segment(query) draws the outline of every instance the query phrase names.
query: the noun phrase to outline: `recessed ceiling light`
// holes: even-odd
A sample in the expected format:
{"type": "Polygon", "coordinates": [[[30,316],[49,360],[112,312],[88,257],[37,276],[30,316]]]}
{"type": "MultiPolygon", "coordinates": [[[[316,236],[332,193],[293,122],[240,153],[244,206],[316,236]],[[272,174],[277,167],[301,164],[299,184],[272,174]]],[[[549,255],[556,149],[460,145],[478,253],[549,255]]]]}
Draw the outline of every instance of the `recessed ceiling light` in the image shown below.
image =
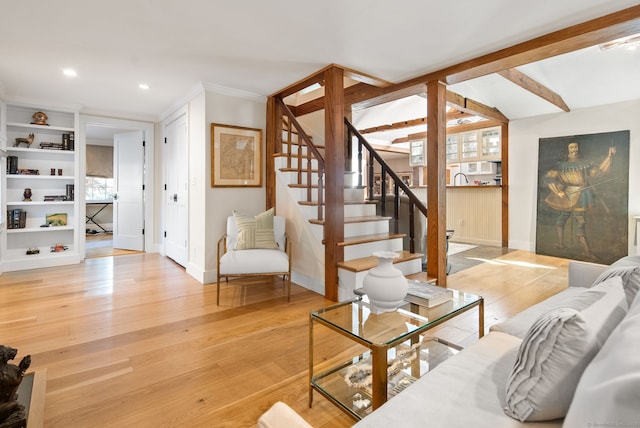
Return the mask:
{"type": "Polygon", "coordinates": [[[148,84],[146,84],[142,83],[138,85],[140,89],[145,90],[151,89],[150,88],[148,84]]]}
{"type": "Polygon", "coordinates": [[[73,69],[69,68],[67,68],[63,70],[63,74],[66,76],[71,77],[75,77],[77,76],[77,72],[73,69]]]}

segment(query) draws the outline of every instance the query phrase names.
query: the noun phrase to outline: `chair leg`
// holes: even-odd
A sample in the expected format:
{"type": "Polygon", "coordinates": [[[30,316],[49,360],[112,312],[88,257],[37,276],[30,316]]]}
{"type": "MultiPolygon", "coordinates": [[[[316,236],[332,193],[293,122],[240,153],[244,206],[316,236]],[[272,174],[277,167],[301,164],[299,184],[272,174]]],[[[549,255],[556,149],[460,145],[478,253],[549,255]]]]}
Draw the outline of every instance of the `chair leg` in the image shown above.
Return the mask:
{"type": "Polygon", "coordinates": [[[291,283],[291,277],[290,275],[286,275],[287,296],[287,301],[290,302],[291,283]]]}
{"type": "Polygon", "coordinates": [[[220,276],[218,276],[217,279],[217,306],[219,306],[220,296],[220,286],[221,288],[220,280],[220,276]]]}

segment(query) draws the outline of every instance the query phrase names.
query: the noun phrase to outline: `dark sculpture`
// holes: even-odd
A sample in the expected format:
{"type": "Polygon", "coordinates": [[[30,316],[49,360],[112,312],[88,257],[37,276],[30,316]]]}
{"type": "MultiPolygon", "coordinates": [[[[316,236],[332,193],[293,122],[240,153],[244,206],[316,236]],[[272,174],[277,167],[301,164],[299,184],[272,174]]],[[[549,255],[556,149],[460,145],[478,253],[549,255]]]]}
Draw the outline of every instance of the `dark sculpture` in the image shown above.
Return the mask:
{"type": "Polygon", "coordinates": [[[25,356],[17,366],[8,362],[14,359],[17,354],[17,350],[4,345],[0,345],[0,428],[19,428],[26,427],[26,416],[24,413],[24,406],[18,403],[16,392],[24,376],[25,372],[29,367],[31,363],[31,359],[30,355],[25,356]]]}

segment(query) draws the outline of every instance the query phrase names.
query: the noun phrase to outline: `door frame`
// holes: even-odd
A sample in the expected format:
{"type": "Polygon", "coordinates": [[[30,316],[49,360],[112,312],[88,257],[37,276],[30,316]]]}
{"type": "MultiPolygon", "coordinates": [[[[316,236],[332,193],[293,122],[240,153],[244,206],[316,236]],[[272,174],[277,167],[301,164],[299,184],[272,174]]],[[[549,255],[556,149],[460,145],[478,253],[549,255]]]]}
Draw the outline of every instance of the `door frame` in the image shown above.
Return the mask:
{"type": "MultiPolygon", "coordinates": [[[[162,177],[164,188],[161,193],[162,193],[161,211],[162,213],[160,222],[162,231],[166,231],[167,227],[166,204],[166,200],[167,162],[167,150],[165,140],[167,137],[167,126],[174,122],[183,115],[187,123],[188,134],[187,137],[187,146],[189,143],[189,123],[190,118],[188,106],[183,106],[165,117],[160,124],[162,133],[160,143],[162,162],[162,177]]],[[[190,240],[189,232],[187,229],[187,241],[186,258],[184,268],[188,270],[189,264],[190,240]]],[[[166,245],[166,240],[163,235],[163,232],[160,232],[162,244],[160,247],[160,251],[162,255],[167,256],[166,245]]],[[[187,217],[189,216],[190,206],[187,202],[187,217]]]]}
{"type": "MultiPolygon", "coordinates": [[[[76,196],[81,198],[79,213],[80,218],[86,218],[85,191],[86,163],[86,125],[93,125],[121,130],[142,131],[145,143],[144,158],[145,165],[143,182],[144,186],[144,221],[145,225],[144,242],[144,252],[159,252],[158,245],[153,242],[159,242],[153,239],[157,231],[154,222],[155,201],[154,188],[154,166],[155,128],[153,123],[80,114],[79,121],[80,125],[78,139],[79,147],[77,147],[80,167],[79,176],[79,188],[76,192],[76,196]]],[[[84,233],[79,233],[80,258],[85,259],[86,238],[84,233]]]]}

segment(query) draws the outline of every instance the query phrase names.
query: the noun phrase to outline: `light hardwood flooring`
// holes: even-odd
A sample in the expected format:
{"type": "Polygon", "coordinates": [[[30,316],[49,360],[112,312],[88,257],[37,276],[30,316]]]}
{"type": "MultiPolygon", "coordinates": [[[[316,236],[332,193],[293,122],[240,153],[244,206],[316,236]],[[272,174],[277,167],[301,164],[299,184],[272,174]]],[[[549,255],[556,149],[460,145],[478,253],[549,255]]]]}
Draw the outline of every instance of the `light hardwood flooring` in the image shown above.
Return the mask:
{"type": "Polygon", "coordinates": [[[101,233],[97,234],[86,234],[85,253],[85,257],[88,258],[102,257],[115,256],[140,253],[139,251],[135,251],[115,248],[113,246],[113,237],[111,233],[101,233]]]}
{"type": "MultiPolygon", "coordinates": [[[[17,361],[27,354],[32,354],[32,370],[46,370],[47,386],[45,409],[45,427],[254,427],[258,417],[276,401],[285,401],[315,427],[350,427],[353,421],[316,392],[313,408],[308,409],[308,315],[311,310],[330,304],[324,297],[293,284],[289,304],[282,281],[277,279],[246,279],[223,285],[220,307],[216,305],[216,284],[202,285],[185,273],[183,268],[158,254],[138,254],[88,259],[78,265],[5,273],[0,276],[0,342],[18,349],[17,361]]],[[[482,295],[485,299],[486,328],[565,288],[567,260],[514,251],[448,277],[448,286],[482,295]]],[[[435,335],[462,345],[467,345],[477,340],[477,311],[472,310],[440,326],[435,335]]],[[[319,341],[320,345],[332,346],[332,341],[319,341]]]]}

